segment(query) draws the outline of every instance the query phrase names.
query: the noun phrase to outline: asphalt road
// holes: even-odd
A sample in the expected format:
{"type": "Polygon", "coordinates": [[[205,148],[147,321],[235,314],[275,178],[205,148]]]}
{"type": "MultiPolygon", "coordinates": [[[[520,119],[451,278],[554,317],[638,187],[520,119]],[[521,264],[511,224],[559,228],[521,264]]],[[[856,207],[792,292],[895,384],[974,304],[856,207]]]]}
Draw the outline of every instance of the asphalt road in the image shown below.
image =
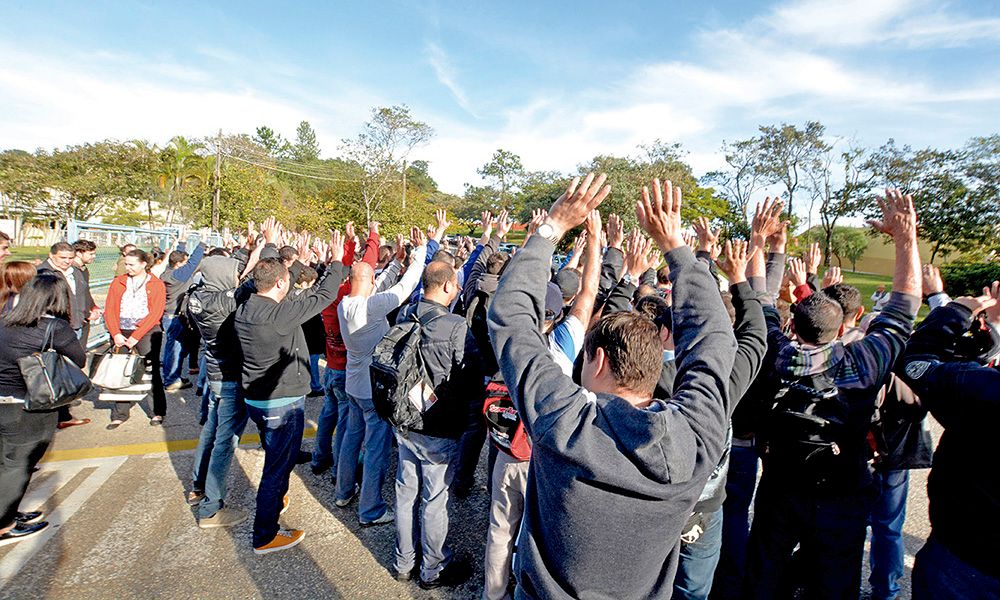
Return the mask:
{"type": "MultiPolygon", "coordinates": [[[[133,417],[116,431],[104,430],[110,419],[107,404],[86,402],[72,410],[75,416],[92,418],[92,424],[59,431],[40,471],[34,475],[22,510],[45,509],[53,525],[42,536],[0,548],[0,598],[46,598],[72,600],[99,598],[269,598],[299,600],[309,598],[479,598],[482,590],[481,574],[488,515],[484,453],[478,476],[482,489],[465,500],[453,500],[450,540],[457,553],[470,557],[477,572],[472,580],[459,588],[425,592],[412,583],[398,583],[390,576],[395,537],[393,525],[364,529],[358,527],[356,503],[345,509],[335,508],[332,477],[313,475],[306,464],[296,468],[290,481],[290,508],[282,518],[283,525],[306,530],[306,538],[296,549],[259,557],[251,549],[251,519],[232,529],[200,530],[183,497],[190,483],[194,444],[199,433],[197,400],[188,391],[168,395],[168,413],[164,427],[152,427],[140,407],[133,408],[133,417]]],[[[250,423],[231,469],[227,504],[252,511],[263,458],[250,423]]],[[[912,472],[906,526],[907,574],[901,599],[909,598],[909,573],[914,555],[929,534],[926,499],[926,471],[912,472]]],[[[319,398],[307,400],[307,449],[312,446],[311,432],[323,401],[319,398]]],[[[384,492],[392,499],[394,460],[384,492]]]]}

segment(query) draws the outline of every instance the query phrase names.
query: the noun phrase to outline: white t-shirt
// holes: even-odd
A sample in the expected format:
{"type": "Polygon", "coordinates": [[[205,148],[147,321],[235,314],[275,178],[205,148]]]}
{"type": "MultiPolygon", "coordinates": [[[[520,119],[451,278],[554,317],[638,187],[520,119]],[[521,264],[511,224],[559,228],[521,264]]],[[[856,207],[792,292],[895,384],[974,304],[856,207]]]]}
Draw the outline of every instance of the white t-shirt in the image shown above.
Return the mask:
{"type": "Polygon", "coordinates": [[[569,316],[556,326],[548,335],[548,344],[550,353],[553,359],[568,377],[572,377],[573,364],[582,349],[585,332],[583,325],[575,316],[569,316]]]}

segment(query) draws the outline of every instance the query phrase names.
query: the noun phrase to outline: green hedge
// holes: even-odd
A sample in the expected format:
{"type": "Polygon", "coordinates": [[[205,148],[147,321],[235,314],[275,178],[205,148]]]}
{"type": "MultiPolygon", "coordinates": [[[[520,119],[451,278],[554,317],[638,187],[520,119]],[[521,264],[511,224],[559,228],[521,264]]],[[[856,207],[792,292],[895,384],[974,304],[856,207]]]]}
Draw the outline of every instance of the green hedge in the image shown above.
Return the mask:
{"type": "Polygon", "coordinates": [[[988,285],[995,281],[1000,280],[1000,262],[991,262],[989,263],[955,263],[947,265],[941,268],[946,292],[953,297],[957,297],[965,295],[975,296],[981,294],[983,287],[988,285]]]}

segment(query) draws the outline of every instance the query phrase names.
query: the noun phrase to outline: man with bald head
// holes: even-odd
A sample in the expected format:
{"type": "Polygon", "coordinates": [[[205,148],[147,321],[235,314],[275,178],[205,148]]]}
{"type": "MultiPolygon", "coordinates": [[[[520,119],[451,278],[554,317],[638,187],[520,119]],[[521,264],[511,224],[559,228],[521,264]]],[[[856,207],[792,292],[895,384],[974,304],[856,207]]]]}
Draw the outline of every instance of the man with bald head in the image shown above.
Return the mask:
{"type": "Polygon", "coordinates": [[[389,330],[387,315],[401,305],[415,290],[423,272],[427,249],[425,235],[415,227],[411,232],[412,260],[407,271],[397,283],[385,291],[376,293],[377,283],[372,266],[364,262],[353,264],[350,277],[351,289],[349,295],[343,298],[337,310],[343,339],[347,351],[346,384],[349,406],[346,428],[337,463],[336,505],[343,508],[349,504],[359,491],[356,481],[356,469],[362,444],[365,449],[358,513],[361,526],[381,525],[393,522],[394,515],[382,495],[382,486],[388,466],[388,454],[391,447],[390,426],[377,415],[373,404],[369,371],[374,348],[389,330]]]}

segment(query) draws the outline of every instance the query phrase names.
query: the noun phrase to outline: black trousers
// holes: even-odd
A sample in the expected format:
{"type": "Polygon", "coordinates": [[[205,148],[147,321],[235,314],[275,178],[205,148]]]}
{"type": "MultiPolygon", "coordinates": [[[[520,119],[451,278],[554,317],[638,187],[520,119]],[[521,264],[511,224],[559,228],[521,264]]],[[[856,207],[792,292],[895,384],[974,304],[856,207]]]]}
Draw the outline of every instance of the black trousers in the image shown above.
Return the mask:
{"type": "Polygon", "coordinates": [[[854,493],[838,494],[803,491],[801,486],[770,480],[765,472],[758,489],[754,507],[754,518],[750,534],[744,584],[744,598],[758,600],[778,598],[787,587],[787,578],[794,571],[808,589],[803,597],[817,600],[834,599],[840,600],[857,599],[860,593],[862,564],[867,523],[872,503],[872,491],[868,489],[854,493]],[[789,567],[796,544],[801,544],[794,569],[789,567]]]}
{"type": "MultiPolygon", "coordinates": [[[[164,417],[166,413],[166,398],[164,389],[160,364],[160,353],[163,335],[162,331],[158,327],[141,339],[135,347],[136,352],[144,357],[147,368],[152,368],[152,387],[151,391],[153,411],[154,416],[164,417]]],[[[111,415],[112,420],[126,421],[129,417],[131,408],[134,403],[130,402],[113,402],[112,406],[111,415]]],[[[131,335],[132,331],[122,331],[122,335],[127,338],[131,335]]]]}
{"type": "Polygon", "coordinates": [[[53,436],[57,422],[57,411],[37,412],[28,412],[23,409],[23,404],[0,404],[0,514],[0,528],[5,528],[13,524],[15,516],[30,480],[33,469],[45,452],[53,436]]]}

